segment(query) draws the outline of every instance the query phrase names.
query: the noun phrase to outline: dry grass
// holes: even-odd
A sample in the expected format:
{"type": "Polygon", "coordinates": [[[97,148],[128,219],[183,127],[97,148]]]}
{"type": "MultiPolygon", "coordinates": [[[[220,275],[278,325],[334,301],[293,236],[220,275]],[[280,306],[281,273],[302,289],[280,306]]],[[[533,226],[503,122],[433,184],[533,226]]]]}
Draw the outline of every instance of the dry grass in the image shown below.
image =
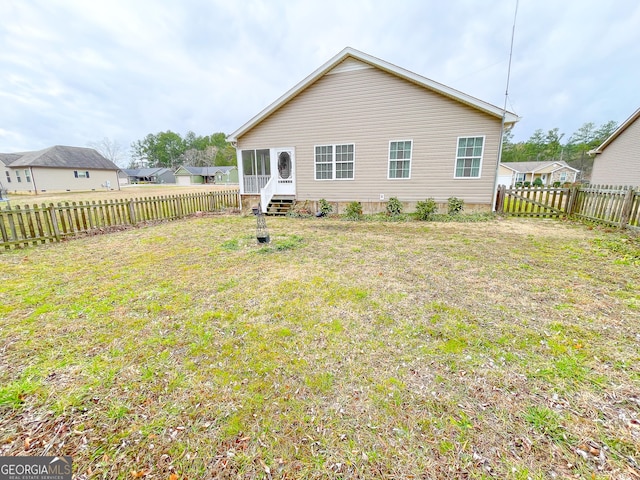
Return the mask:
{"type": "Polygon", "coordinates": [[[210,216],[1,254],[0,260],[0,455],[72,454],[77,478],[599,478],[640,479],[640,246],[637,238],[568,223],[539,220],[497,220],[484,223],[347,222],[336,219],[268,219],[273,242],[266,247],[255,244],[255,218],[210,216]]]}
{"type": "MultiPolygon", "coordinates": [[[[45,203],[47,204],[51,203],[81,201],[99,201],[123,199],[186,194],[193,193],[200,193],[204,191],[237,190],[238,185],[215,185],[211,184],[203,185],[184,186],[170,185],[157,185],[150,184],[146,185],[129,185],[123,186],[120,190],[81,192],[59,192],[31,194],[9,194],[10,206],[23,205],[29,205],[45,203]]],[[[0,208],[4,208],[5,204],[0,204],[0,208]]]]}

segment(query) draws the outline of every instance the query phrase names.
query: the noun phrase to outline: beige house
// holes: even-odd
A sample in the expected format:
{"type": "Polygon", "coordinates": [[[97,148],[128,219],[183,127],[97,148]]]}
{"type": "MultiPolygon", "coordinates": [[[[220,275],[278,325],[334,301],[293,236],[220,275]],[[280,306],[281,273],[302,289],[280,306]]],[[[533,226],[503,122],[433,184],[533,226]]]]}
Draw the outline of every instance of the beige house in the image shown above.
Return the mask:
{"type": "MultiPolygon", "coordinates": [[[[341,204],[352,201],[362,201],[365,211],[381,210],[390,197],[396,197],[411,207],[418,201],[431,197],[443,204],[452,196],[463,199],[468,208],[490,209],[495,185],[503,110],[495,106],[354,49],[346,48],[229,136],[236,146],[240,189],[245,204],[260,202],[263,211],[267,212],[270,205],[284,198],[313,202],[323,198],[330,202],[341,204]]],[[[510,126],[519,120],[515,113],[505,112],[505,125],[510,126]]]]}
{"type": "Polygon", "coordinates": [[[4,154],[0,154],[0,181],[6,190],[11,193],[34,193],[64,191],[86,191],[103,189],[119,189],[118,174],[119,169],[114,163],[100,155],[96,150],[89,148],[62,146],[54,146],[40,151],[4,154]]]}
{"type": "Polygon", "coordinates": [[[588,153],[595,156],[594,164],[591,176],[591,183],[597,185],[634,186],[640,186],[640,107],[624,122],[597,148],[588,153]]]}
{"type": "Polygon", "coordinates": [[[539,178],[545,186],[556,184],[572,183],[576,181],[579,170],[569,166],[565,161],[534,161],[532,162],[504,162],[500,164],[498,179],[498,184],[509,187],[521,183],[528,182],[532,184],[539,178]]]}

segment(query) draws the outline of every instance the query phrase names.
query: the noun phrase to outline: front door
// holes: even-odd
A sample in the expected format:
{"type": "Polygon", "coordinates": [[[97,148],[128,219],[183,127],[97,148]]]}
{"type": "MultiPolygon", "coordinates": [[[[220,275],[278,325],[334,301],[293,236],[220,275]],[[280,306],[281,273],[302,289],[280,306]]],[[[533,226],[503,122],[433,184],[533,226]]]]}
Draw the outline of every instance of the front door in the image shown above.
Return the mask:
{"type": "Polygon", "coordinates": [[[287,195],[295,195],[295,156],[293,148],[279,148],[274,150],[274,155],[271,160],[275,162],[275,168],[272,168],[272,171],[276,172],[277,178],[277,185],[275,191],[276,194],[287,195]]]}

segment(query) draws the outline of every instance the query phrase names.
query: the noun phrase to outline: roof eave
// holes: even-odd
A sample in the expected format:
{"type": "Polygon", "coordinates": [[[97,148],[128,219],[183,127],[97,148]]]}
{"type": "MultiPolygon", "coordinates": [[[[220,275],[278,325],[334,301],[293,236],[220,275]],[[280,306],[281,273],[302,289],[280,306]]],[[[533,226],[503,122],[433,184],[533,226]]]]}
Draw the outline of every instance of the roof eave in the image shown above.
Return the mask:
{"type": "Polygon", "coordinates": [[[454,89],[429,79],[350,47],[347,47],[340,52],[313,72],[239,128],[227,137],[228,142],[237,142],[238,137],[244,134],[305,89],[338,64],[347,58],[351,57],[400,77],[482,111],[490,115],[500,118],[504,117],[505,125],[512,125],[519,121],[520,117],[515,114],[454,89]]]}
{"type": "Polygon", "coordinates": [[[588,155],[592,156],[597,154],[601,154],[603,150],[625,130],[640,117],[640,107],[635,112],[616,129],[601,145],[594,149],[587,152],[588,155]]]}

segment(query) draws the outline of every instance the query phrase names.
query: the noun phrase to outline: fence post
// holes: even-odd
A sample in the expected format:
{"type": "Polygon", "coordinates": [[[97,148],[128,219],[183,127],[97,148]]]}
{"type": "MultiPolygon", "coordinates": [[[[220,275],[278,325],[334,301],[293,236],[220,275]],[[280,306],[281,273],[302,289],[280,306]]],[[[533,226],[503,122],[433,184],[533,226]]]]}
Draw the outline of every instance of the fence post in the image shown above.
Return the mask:
{"type": "Polygon", "coordinates": [[[633,188],[629,188],[626,192],[623,203],[619,225],[620,228],[625,228],[629,221],[632,209],[633,203],[634,194],[635,192],[633,188]]]}
{"type": "Polygon", "coordinates": [[[577,195],[580,188],[579,186],[574,186],[570,188],[570,193],[568,201],[567,210],[567,215],[568,217],[574,214],[574,211],[576,203],[577,195]]]}
{"type": "Polygon", "coordinates": [[[57,242],[60,242],[60,231],[57,217],[54,205],[53,203],[49,203],[48,210],[51,223],[54,232],[55,238],[57,242]]]}
{"type": "Polygon", "coordinates": [[[130,220],[130,224],[132,225],[136,225],[136,219],[135,212],[134,203],[133,199],[132,199],[128,201],[128,208],[130,220]]]}
{"type": "Polygon", "coordinates": [[[506,186],[504,185],[499,185],[498,190],[495,209],[496,213],[503,214],[504,212],[504,204],[506,192],[506,186]]]}
{"type": "Polygon", "coordinates": [[[182,218],[183,214],[182,195],[179,195],[177,198],[177,214],[178,218],[182,218]]]}

